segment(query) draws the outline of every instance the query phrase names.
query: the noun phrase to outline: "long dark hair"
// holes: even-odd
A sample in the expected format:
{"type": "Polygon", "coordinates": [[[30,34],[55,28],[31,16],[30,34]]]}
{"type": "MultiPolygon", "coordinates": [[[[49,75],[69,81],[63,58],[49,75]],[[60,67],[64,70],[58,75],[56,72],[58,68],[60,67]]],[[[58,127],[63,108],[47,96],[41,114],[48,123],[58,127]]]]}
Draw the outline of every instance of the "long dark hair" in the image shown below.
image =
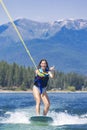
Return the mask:
{"type": "Polygon", "coordinates": [[[48,63],[46,59],[41,59],[41,61],[39,63],[37,68],[40,69],[41,67],[41,62],[44,61],[46,62],[46,69],[48,72],[49,68],[48,63]]]}

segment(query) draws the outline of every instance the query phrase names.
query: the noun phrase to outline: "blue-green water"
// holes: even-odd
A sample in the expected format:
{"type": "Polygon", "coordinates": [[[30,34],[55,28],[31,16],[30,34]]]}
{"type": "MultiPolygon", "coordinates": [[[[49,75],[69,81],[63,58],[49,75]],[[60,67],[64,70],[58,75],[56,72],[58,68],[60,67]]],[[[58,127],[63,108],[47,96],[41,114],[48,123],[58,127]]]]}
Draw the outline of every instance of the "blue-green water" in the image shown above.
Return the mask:
{"type": "MultiPolygon", "coordinates": [[[[29,118],[34,115],[35,115],[35,101],[33,97],[32,93],[0,93],[0,130],[87,130],[87,93],[48,93],[50,99],[51,105],[50,109],[48,113],[48,116],[51,116],[53,119],[53,123],[49,125],[43,126],[35,125],[35,124],[33,125],[30,123],[29,118]]],[[[41,104],[41,114],[43,109],[43,104],[41,104]]]]}

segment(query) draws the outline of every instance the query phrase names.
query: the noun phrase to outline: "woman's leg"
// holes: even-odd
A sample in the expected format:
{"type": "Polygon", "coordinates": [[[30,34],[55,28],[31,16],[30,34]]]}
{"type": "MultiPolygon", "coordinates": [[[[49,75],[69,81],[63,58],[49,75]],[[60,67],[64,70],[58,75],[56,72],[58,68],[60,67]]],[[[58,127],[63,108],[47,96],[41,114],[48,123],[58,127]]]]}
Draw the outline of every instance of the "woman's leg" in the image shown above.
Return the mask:
{"type": "Polygon", "coordinates": [[[48,111],[50,106],[50,102],[48,96],[46,92],[44,92],[41,96],[42,100],[44,104],[44,108],[43,115],[46,115],[48,111]]]}
{"type": "Polygon", "coordinates": [[[39,115],[40,115],[40,104],[41,98],[40,93],[37,87],[35,85],[33,88],[33,94],[36,101],[36,114],[39,115]]]}

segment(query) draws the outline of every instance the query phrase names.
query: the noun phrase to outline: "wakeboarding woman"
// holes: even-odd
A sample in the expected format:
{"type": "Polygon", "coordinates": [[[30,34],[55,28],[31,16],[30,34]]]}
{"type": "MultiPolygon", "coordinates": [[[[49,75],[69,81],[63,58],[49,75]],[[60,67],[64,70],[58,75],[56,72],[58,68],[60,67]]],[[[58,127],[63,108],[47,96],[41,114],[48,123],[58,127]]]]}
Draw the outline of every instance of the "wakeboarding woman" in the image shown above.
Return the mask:
{"type": "Polygon", "coordinates": [[[33,94],[36,101],[36,114],[39,115],[40,115],[40,108],[41,98],[44,104],[44,108],[43,115],[46,115],[48,111],[50,106],[50,102],[47,94],[46,89],[49,78],[49,77],[54,78],[54,66],[49,68],[48,63],[46,59],[42,59],[39,64],[38,67],[35,72],[35,76],[33,90],[33,94]]]}

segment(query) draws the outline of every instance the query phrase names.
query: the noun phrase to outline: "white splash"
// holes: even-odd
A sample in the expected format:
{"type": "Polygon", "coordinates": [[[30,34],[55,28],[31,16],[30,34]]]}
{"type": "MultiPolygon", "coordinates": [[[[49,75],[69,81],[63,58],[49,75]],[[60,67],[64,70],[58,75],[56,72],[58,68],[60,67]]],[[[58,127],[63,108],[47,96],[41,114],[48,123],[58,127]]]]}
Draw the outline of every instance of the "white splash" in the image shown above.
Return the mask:
{"type": "Polygon", "coordinates": [[[65,112],[55,113],[57,112],[50,112],[52,113],[48,113],[50,114],[48,115],[52,117],[54,121],[52,125],[72,125],[83,124],[87,124],[87,114],[81,116],[75,115],[71,115],[65,112]]]}
{"type": "MultiPolygon", "coordinates": [[[[53,119],[53,123],[51,124],[55,126],[66,125],[76,125],[83,124],[87,124],[87,113],[83,115],[80,115],[82,116],[68,114],[67,111],[63,112],[59,112],[59,113],[52,111],[53,112],[49,112],[48,115],[49,117],[50,115],[53,119]]],[[[29,108],[25,109],[17,110],[13,112],[6,112],[5,114],[10,116],[7,116],[7,119],[6,117],[2,117],[2,119],[0,119],[0,123],[15,124],[30,124],[29,118],[36,113],[32,110],[34,109],[27,109],[29,108]]]]}
{"type": "Polygon", "coordinates": [[[29,118],[27,117],[27,113],[22,111],[17,111],[15,112],[6,112],[6,114],[11,115],[7,118],[2,118],[4,119],[0,122],[3,123],[16,124],[29,124],[30,122],[29,123],[29,118]]]}

